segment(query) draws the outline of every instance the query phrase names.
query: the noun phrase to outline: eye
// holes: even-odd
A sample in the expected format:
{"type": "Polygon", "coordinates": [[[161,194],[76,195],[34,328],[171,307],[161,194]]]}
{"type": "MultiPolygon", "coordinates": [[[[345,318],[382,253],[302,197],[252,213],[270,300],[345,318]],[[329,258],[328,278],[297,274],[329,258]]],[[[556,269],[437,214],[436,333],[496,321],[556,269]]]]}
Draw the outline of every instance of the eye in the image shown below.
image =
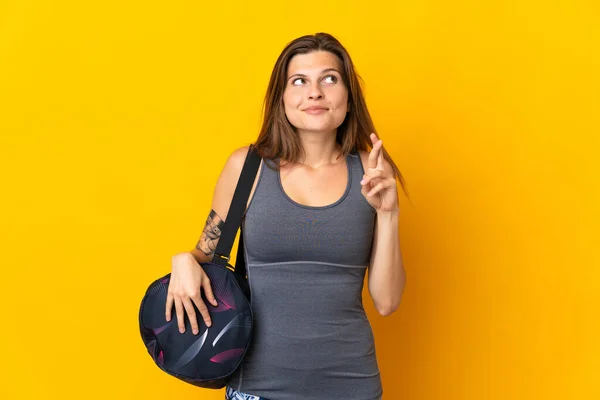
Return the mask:
{"type": "Polygon", "coordinates": [[[296,82],[301,81],[302,81],[301,85],[305,80],[302,78],[296,78],[292,80],[292,85],[293,85],[297,86],[296,82]]]}
{"type": "Polygon", "coordinates": [[[331,80],[327,83],[337,83],[338,80],[336,76],[334,75],[329,75],[324,78],[324,80],[330,79],[328,80],[331,80]]]}

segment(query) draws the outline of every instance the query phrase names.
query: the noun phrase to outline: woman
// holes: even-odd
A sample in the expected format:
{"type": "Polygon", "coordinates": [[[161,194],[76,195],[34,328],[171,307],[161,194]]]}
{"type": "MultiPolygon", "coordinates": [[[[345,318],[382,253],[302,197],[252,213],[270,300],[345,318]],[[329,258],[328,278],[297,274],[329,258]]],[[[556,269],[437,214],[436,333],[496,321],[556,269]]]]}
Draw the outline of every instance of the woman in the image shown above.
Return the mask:
{"type": "MultiPolygon", "coordinates": [[[[378,400],[383,395],[371,328],[362,305],[362,290],[365,271],[369,268],[368,290],[379,313],[387,316],[399,307],[406,279],[399,243],[398,228],[399,211],[396,178],[403,184],[402,176],[377,137],[351,60],[345,48],[330,34],[320,33],[301,37],[289,43],[276,62],[266,94],[263,127],[254,146],[263,159],[251,192],[242,226],[255,325],[252,346],[226,388],[226,399],[317,400],[345,399],[378,400]]],[[[210,316],[197,288],[202,287],[208,300],[216,306],[209,280],[199,264],[212,259],[248,149],[242,146],[230,155],[216,184],[211,210],[201,237],[195,249],[174,256],[166,307],[166,318],[170,321],[173,304],[180,330],[184,332],[184,312],[188,315],[194,334],[199,330],[193,303],[197,306],[205,323],[210,327],[210,316]]]]}

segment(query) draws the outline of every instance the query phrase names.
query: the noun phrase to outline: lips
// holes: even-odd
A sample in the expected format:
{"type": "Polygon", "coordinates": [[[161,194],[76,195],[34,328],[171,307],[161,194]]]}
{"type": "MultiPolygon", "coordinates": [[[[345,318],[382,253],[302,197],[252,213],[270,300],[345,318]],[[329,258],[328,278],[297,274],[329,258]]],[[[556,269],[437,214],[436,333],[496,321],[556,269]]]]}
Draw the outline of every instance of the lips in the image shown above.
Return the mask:
{"type": "Polygon", "coordinates": [[[310,107],[303,110],[304,111],[309,114],[319,114],[323,113],[327,111],[327,108],[323,107],[310,107]]]}

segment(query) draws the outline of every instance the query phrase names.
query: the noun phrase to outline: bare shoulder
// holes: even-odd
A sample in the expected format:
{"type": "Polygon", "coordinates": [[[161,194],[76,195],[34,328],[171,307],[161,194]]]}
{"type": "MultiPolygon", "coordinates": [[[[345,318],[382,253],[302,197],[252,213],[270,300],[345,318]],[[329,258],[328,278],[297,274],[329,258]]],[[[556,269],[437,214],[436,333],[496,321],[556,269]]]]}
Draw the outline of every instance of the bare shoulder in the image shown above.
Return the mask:
{"type": "MultiPolygon", "coordinates": [[[[222,212],[223,218],[226,218],[228,207],[232,199],[244,165],[249,150],[249,146],[242,146],[231,152],[219,176],[215,190],[215,211],[218,208],[222,212]]],[[[261,170],[263,167],[261,162],[251,191],[247,205],[252,198],[258,182],[261,170]]]]}
{"type": "Polygon", "coordinates": [[[236,149],[229,155],[221,172],[218,178],[213,196],[213,210],[218,213],[221,218],[225,219],[228,213],[229,206],[245,161],[249,146],[245,146],[236,149]]]}
{"type": "Polygon", "coordinates": [[[244,146],[234,150],[229,156],[224,168],[224,169],[228,169],[232,170],[231,172],[238,176],[240,174],[244,164],[247,154],[249,150],[249,146],[244,146]]]}

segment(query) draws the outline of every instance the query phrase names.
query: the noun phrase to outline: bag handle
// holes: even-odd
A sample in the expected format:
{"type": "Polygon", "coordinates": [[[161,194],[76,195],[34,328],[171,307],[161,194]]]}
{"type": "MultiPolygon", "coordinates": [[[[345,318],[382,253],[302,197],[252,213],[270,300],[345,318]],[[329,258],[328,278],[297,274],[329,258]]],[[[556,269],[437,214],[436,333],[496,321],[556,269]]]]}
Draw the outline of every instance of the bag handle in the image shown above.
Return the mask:
{"type": "MultiPolygon", "coordinates": [[[[222,266],[227,266],[235,238],[246,210],[246,205],[262,159],[256,152],[253,143],[249,148],[233,197],[223,229],[212,262],[222,266]]],[[[246,279],[246,268],[243,249],[243,231],[241,231],[234,273],[241,275],[242,279],[246,279]]]]}

